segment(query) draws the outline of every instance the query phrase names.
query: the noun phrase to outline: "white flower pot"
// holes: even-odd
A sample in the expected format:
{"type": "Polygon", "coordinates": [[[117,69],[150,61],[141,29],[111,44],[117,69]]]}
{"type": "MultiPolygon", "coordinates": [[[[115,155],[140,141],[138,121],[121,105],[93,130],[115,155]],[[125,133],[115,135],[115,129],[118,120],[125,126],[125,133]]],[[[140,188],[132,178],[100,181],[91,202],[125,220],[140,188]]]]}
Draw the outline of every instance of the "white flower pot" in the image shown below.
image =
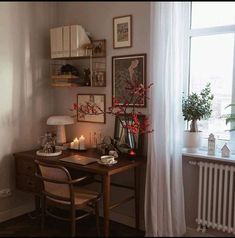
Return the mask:
{"type": "Polygon", "coordinates": [[[197,152],[198,149],[201,145],[202,137],[202,133],[201,131],[197,132],[184,131],[184,147],[186,148],[187,152],[197,152]]]}

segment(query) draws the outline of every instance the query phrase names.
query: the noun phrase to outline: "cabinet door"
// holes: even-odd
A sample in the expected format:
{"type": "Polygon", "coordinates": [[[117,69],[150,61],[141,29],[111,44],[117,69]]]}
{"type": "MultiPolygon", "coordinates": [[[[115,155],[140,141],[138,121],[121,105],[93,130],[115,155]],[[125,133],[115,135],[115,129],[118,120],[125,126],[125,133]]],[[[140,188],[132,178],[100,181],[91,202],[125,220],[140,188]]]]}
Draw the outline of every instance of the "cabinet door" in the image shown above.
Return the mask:
{"type": "Polygon", "coordinates": [[[70,37],[71,53],[71,57],[86,56],[86,51],[84,47],[87,44],[91,43],[90,40],[87,35],[83,27],[79,25],[74,25],[70,26],[70,37]]]}
{"type": "Polygon", "coordinates": [[[78,38],[79,30],[78,25],[73,25],[71,26],[70,27],[70,37],[71,53],[71,57],[74,57],[79,56],[79,36],[78,38]]]}
{"type": "Polygon", "coordinates": [[[70,57],[70,26],[64,26],[63,29],[63,57],[70,57]]]}
{"type": "Polygon", "coordinates": [[[59,28],[54,28],[50,29],[51,48],[51,58],[59,58],[63,57],[63,28],[61,27],[57,27],[59,28]]]}

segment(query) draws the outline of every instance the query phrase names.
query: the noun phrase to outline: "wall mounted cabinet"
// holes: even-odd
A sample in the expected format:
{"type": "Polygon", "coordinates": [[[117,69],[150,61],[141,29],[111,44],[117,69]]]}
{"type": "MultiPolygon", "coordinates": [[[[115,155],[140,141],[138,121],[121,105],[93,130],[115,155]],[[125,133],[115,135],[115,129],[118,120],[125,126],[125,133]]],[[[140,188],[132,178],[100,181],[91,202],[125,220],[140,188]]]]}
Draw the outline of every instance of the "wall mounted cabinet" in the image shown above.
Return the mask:
{"type": "Polygon", "coordinates": [[[80,25],[73,25],[71,26],[66,26],[54,28],[50,30],[51,44],[51,72],[52,86],[59,87],[79,87],[83,86],[94,87],[102,87],[106,86],[106,40],[90,40],[85,31],[80,25]]]}
{"type": "Polygon", "coordinates": [[[59,58],[70,57],[89,56],[90,52],[88,51],[88,47],[91,43],[91,41],[87,35],[87,34],[82,26],[78,25],[73,25],[69,26],[64,26],[50,29],[51,49],[51,57],[52,59],[59,58]]]}

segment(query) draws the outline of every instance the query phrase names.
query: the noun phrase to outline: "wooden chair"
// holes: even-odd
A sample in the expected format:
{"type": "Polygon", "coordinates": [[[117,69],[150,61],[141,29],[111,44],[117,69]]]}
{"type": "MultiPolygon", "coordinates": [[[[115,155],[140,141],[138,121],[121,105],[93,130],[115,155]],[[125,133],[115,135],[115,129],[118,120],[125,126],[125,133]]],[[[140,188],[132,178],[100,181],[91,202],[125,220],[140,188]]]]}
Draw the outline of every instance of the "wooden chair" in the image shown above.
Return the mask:
{"type": "Polygon", "coordinates": [[[35,176],[40,179],[42,183],[41,194],[41,203],[42,209],[41,226],[42,232],[44,229],[45,215],[49,215],[55,218],[62,220],[71,221],[71,233],[74,237],[76,233],[76,221],[89,215],[95,213],[96,217],[96,223],[97,235],[100,236],[99,221],[99,213],[98,202],[100,199],[100,194],[93,191],[86,190],[74,185],[86,179],[86,177],[82,177],[77,179],[72,179],[70,174],[68,170],[64,167],[59,165],[42,162],[38,160],[35,160],[36,166],[37,167],[36,171],[35,176]],[[70,213],[70,217],[63,217],[53,213],[49,208],[53,207],[69,211],[70,213]],[[76,216],[76,210],[82,210],[85,208],[91,208],[91,212],[87,212],[83,215],[79,216],[76,216]]]}

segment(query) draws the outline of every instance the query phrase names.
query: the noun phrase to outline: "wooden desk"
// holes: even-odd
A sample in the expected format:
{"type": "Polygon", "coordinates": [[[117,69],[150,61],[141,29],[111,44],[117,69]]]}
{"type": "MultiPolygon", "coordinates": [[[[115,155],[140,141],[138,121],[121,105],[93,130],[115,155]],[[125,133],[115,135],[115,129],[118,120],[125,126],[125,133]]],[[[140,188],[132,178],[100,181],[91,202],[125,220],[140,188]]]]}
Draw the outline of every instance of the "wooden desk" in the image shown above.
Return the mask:
{"type": "MultiPolygon", "coordinates": [[[[57,163],[66,167],[69,168],[94,174],[102,176],[103,202],[104,224],[104,236],[109,236],[109,226],[110,210],[132,199],[135,199],[135,208],[136,228],[139,229],[139,213],[140,203],[139,205],[140,197],[140,171],[141,167],[145,162],[145,157],[136,157],[135,161],[131,161],[126,157],[118,157],[118,163],[110,167],[108,167],[94,163],[84,166],[67,162],[61,161],[58,159],[68,156],[76,154],[80,154],[85,156],[89,156],[99,158],[100,156],[93,150],[89,150],[85,152],[80,153],[69,150],[63,151],[63,154],[55,157],[44,157],[36,155],[36,149],[31,151],[21,152],[13,154],[15,158],[16,180],[16,188],[21,190],[35,194],[36,204],[38,203],[38,195],[40,194],[39,187],[39,183],[34,175],[35,173],[35,165],[34,160],[36,159],[53,163],[57,163]],[[134,169],[135,183],[134,189],[135,195],[129,198],[125,198],[119,203],[111,205],[110,202],[110,198],[111,176],[113,175],[130,169],[134,169]]],[[[125,186],[114,184],[117,186],[125,187],[125,186]]]]}

